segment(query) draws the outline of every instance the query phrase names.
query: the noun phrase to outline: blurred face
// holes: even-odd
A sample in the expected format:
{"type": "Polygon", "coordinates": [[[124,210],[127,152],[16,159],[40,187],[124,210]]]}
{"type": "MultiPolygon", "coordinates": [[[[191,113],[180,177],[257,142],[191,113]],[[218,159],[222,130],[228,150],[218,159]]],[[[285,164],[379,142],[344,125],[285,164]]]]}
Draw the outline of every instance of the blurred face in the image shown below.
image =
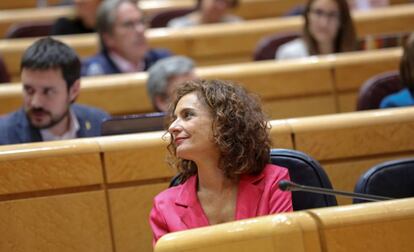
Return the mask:
{"type": "Polygon", "coordinates": [[[315,0],[312,4],[308,13],[309,27],[308,27],[311,34],[318,43],[333,43],[337,35],[340,24],[340,16],[339,9],[336,3],[332,0],[315,0]]]}
{"type": "Polygon", "coordinates": [[[121,4],[116,12],[116,17],[112,33],[103,35],[106,45],[110,50],[115,52],[127,60],[137,65],[143,58],[147,50],[147,44],[144,32],[145,32],[145,27],[142,13],[133,3],[125,2],[121,4]]]}
{"type": "Polygon", "coordinates": [[[101,0],[75,0],[74,3],[75,3],[75,7],[79,17],[80,17],[85,25],[89,28],[94,28],[96,23],[96,12],[101,0]]]}
{"type": "Polygon", "coordinates": [[[174,110],[175,119],[168,129],[169,133],[172,135],[174,146],[175,144],[177,157],[188,160],[191,160],[195,162],[199,159],[204,159],[207,157],[211,157],[218,156],[218,147],[214,144],[212,127],[213,119],[210,111],[204,103],[200,101],[197,95],[193,92],[182,97],[177,104],[175,111],[174,110]]]}
{"type": "Polygon", "coordinates": [[[182,84],[187,81],[193,80],[196,79],[196,75],[192,70],[191,72],[179,75],[174,76],[169,79],[167,88],[166,93],[164,96],[156,98],[157,107],[162,111],[166,112],[172,100],[174,100],[174,93],[177,88],[182,84]]]}
{"type": "Polygon", "coordinates": [[[28,120],[33,127],[40,129],[51,129],[55,134],[55,131],[67,127],[68,119],[68,112],[70,104],[77,96],[79,92],[79,80],[74,84],[68,92],[67,86],[60,69],[38,70],[23,69],[22,73],[23,93],[24,107],[28,120]]]}
{"type": "Polygon", "coordinates": [[[231,7],[231,0],[202,0],[201,5],[201,11],[204,18],[205,19],[209,22],[219,22],[221,19],[228,11],[231,7]]]}

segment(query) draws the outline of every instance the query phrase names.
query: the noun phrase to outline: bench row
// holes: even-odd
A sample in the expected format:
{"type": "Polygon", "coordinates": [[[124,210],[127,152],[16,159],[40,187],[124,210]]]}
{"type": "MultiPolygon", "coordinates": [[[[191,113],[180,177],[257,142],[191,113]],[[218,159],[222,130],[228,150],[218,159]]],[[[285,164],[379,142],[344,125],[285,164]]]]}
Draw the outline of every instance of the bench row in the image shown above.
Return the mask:
{"type": "MultiPolygon", "coordinates": [[[[251,61],[254,48],[257,42],[264,36],[280,32],[293,31],[300,31],[303,24],[302,17],[286,17],[247,21],[240,24],[219,24],[177,29],[160,28],[147,30],[147,36],[151,46],[167,48],[176,54],[186,55],[194,59],[199,66],[251,61]]],[[[377,34],[403,32],[411,32],[414,28],[414,5],[396,5],[367,12],[356,12],[354,16],[359,37],[371,34],[377,34]]],[[[26,39],[0,40],[0,49],[9,72],[14,80],[19,80],[21,55],[28,46],[33,43],[34,38],[26,39]]],[[[99,49],[97,37],[94,33],[85,35],[79,35],[57,36],[63,41],[73,47],[83,57],[95,54],[99,49]]]]}
{"type": "MultiPolygon", "coordinates": [[[[0,231],[3,235],[0,250],[9,251],[137,251],[151,252],[151,234],[147,219],[154,195],[166,188],[174,171],[167,167],[165,160],[166,142],[162,140],[163,132],[150,133],[79,139],[55,142],[0,146],[0,231]]],[[[272,121],[271,135],[274,147],[295,149],[311,155],[324,166],[335,189],[352,190],[359,176],[370,167],[382,161],[410,156],[414,155],[414,144],[408,136],[414,134],[414,107],[379,111],[370,111],[272,121]]],[[[349,204],[348,200],[338,199],[340,204],[349,204]]]]}
{"type": "MultiPolygon", "coordinates": [[[[303,59],[280,61],[266,61],[209,67],[201,67],[196,69],[196,73],[202,78],[211,79],[224,79],[237,81],[251,91],[260,95],[266,111],[272,119],[355,111],[358,90],[362,83],[373,75],[383,72],[397,69],[402,52],[400,48],[394,48],[341,54],[303,59]]],[[[135,73],[83,78],[81,94],[78,102],[102,108],[112,114],[120,114],[143,113],[152,111],[152,106],[146,92],[147,73],[135,73]]],[[[6,85],[0,85],[0,114],[11,112],[21,106],[21,85],[6,85]]]]}

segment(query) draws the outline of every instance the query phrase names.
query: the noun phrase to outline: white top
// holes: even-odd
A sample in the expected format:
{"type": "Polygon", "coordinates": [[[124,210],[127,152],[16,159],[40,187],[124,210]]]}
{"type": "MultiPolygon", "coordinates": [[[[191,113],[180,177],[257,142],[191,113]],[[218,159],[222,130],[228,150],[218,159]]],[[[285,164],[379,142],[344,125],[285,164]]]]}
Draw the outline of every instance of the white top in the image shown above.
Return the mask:
{"type": "Polygon", "coordinates": [[[290,59],[308,57],[309,53],[306,45],[303,39],[301,38],[297,38],[280,46],[276,52],[275,57],[277,60],[282,59],[290,59]]]}
{"type": "Polygon", "coordinates": [[[55,135],[48,129],[39,130],[43,141],[52,141],[59,140],[72,139],[77,138],[77,132],[80,128],[79,122],[76,116],[73,111],[69,108],[69,114],[70,126],[69,130],[62,135],[61,136],[55,135]]]}
{"type": "MultiPolygon", "coordinates": [[[[178,28],[184,27],[188,27],[200,25],[200,24],[196,19],[192,17],[195,14],[191,13],[184,16],[178,17],[173,19],[168,22],[167,27],[178,28]]],[[[220,23],[232,23],[239,22],[243,21],[243,19],[237,16],[233,15],[224,15],[220,21],[220,23]]]]}

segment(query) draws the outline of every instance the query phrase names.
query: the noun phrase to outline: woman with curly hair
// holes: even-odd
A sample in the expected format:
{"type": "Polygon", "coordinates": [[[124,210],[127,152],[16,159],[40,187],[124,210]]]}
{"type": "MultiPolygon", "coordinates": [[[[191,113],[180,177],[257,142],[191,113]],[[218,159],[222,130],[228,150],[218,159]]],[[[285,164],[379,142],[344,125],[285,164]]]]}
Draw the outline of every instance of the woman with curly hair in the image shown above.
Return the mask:
{"type": "Polygon", "coordinates": [[[231,83],[218,80],[196,80],[185,83],[176,90],[176,97],[169,111],[170,120],[168,131],[171,137],[169,148],[172,163],[181,173],[181,183],[164,191],[155,197],[150,216],[150,222],[154,237],[154,243],[162,236],[167,233],[226,222],[259,216],[283,212],[292,211],[291,193],[281,191],[278,187],[278,182],[289,178],[288,169],[269,164],[270,139],[269,134],[269,125],[255,96],[249,94],[241,87],[231,83]]]}

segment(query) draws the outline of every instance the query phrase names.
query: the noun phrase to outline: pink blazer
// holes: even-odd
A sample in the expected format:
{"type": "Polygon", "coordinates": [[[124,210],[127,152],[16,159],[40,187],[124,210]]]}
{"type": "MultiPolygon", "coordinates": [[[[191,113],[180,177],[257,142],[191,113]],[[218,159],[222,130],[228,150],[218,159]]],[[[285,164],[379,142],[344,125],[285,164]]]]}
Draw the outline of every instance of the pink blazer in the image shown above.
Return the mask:
{"type": "MultiPolygon", "coordinates": [[[[208,220],[198,200],[196,190],[197,176],[192,176],[185,182],[178,186],[170,188],[162,192],[155,197],[153,207],[150,214],[150,223],[153,233],[153,244],[162,236],[167,233],[201,227],[209,225],[208,220]]],[[[292,206],[291,193],[281,191],[278,187],[278,182],[285,179],[289,180],[288,169],[270,164],[267,164],[264,169],[259,175],[253,176],[245,175],[241,177],[239,184],[236,206],[236,213],[235,219],[238,220],[277,213],[292,211],[292,206]]]]}

